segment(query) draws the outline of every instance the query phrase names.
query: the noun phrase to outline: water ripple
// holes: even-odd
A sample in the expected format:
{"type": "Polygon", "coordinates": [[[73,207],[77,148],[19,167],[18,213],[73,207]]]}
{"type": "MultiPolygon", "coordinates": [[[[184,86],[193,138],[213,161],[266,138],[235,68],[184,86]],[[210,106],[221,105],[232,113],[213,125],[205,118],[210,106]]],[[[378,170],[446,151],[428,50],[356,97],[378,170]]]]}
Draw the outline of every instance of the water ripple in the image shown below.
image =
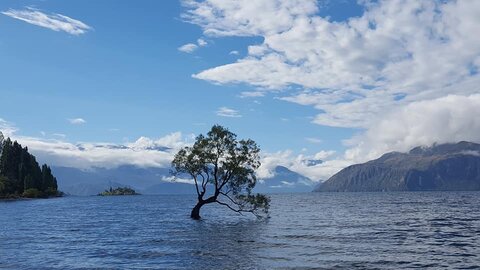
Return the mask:
{"type": "Polygon", "coordinates": [[[0,202],[0,269],[333,269],[415,269],[480,269],[480,192],[459,192],[419,193],[337,193],[272,195],[271,220],[260,221],[248,216],[239,216],[220,207],[208,206],[202,209],[203,220],[198,222],[189,219],[188,215],[194,198],[187,196],[73,197],[44,200],[35,200],[11,202],[0,202]]]}

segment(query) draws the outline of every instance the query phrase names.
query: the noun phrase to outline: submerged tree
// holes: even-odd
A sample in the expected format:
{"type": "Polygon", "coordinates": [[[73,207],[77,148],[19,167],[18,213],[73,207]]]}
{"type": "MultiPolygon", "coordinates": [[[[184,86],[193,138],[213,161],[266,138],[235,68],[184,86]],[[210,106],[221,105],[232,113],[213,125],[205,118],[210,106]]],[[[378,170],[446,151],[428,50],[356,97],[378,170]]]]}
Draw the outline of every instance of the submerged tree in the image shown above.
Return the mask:
{"type": "Polygon", "coordinates": [[[199,135],[192,147],[186,147],[180,150],[175,156],[172,162],[173,172],[174,175],[183,174],[187,174],[193,178],[198,198],[197,203],[191,212],[191,218],[196,219],[200,219],[200,210],[203,205],[211,203],[216,203],[225,206],[238,213],[248,212],[258,216],[268,213],[270,198],[261,194],[251,194],[256,182],[255,170],[260,166],[259,155],[260,150],[255,142],[249,139],[237,141],[236,135],[225,128],[216,124],[207,134],[207,136],[199,135]]]}

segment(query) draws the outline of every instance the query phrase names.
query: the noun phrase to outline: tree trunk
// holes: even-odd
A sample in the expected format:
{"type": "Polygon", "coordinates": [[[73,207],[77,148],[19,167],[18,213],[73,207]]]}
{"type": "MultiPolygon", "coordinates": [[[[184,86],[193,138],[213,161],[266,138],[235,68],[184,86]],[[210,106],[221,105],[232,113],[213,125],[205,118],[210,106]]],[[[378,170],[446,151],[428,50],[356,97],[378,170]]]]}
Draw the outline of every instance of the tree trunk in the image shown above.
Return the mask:
{"type": "Polygon", "coordinates": [[[195,220],[199,220],[201,218],[200,215],[200,209],[203,205],[203,203],[202,202],[198,202],[192,210],[191,213],[191,218],[195,220]]]}

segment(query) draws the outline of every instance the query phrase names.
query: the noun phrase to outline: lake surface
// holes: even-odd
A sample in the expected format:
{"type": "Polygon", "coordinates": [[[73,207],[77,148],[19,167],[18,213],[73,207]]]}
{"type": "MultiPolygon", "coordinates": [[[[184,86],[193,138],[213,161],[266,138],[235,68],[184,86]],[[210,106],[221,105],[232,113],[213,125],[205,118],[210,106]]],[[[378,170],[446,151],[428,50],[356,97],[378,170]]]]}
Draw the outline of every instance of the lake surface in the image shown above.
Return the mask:
{"type": "Polygon", "coordinates": [[[263,222],[249,216],[240,216],[223,208],[209,205],[202,208],[203,221],[194,221],[189,218],[189,212],[194,203],[194,196],[164,196],[80,197],[71,197],[43,200],[0,202],[0,269],[253,269],[332,269],[384,269],[417,268],[480,269],[480,192],[407,192],[403,193],[317,193],[272,195],[271,219],[263,222]]]}

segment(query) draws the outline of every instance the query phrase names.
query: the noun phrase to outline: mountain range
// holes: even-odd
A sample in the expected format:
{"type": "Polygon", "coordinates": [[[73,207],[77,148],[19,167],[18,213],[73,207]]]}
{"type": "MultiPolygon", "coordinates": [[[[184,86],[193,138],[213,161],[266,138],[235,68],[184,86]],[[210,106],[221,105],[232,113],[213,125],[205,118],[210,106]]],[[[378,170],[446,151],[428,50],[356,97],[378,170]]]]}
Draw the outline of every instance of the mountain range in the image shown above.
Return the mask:
{"type": "Polygon", "coordinates": [[[393,152],[385,154],[379,158],[362,164],[358,164],[347,167],[316,187],[315,191],[323,192],[328,191],[436,191],[463,190],[480,190],[480,144],[464,141],[457,143],[440,144],[429,147],[415,147],[407,153],[393,152]]]}
{"type": "MultiPolygon", "coordinates": [[[[192,183],[188,183],[185,179],[173,182],[168,168],[144,168],[131,165],[125,165],[114,168],[93,168],[86,170],[68,167],[52,167],[52,171],[58,180],[59,189],[68,194],[82,196],[95,195],[110,187],[117,188],[115,187],[126,186],[134,188],[138,192],[144,194],[195,194],[195,189],[192,183]]],[[[308,192],[312,190],[314,186],[314,182],[310,179],[283,166],[277,166],[273,171],[273,176],[268,178],[259,179],[255,188],[255,192],[270,193],[295,192],[308,192]]]]}

